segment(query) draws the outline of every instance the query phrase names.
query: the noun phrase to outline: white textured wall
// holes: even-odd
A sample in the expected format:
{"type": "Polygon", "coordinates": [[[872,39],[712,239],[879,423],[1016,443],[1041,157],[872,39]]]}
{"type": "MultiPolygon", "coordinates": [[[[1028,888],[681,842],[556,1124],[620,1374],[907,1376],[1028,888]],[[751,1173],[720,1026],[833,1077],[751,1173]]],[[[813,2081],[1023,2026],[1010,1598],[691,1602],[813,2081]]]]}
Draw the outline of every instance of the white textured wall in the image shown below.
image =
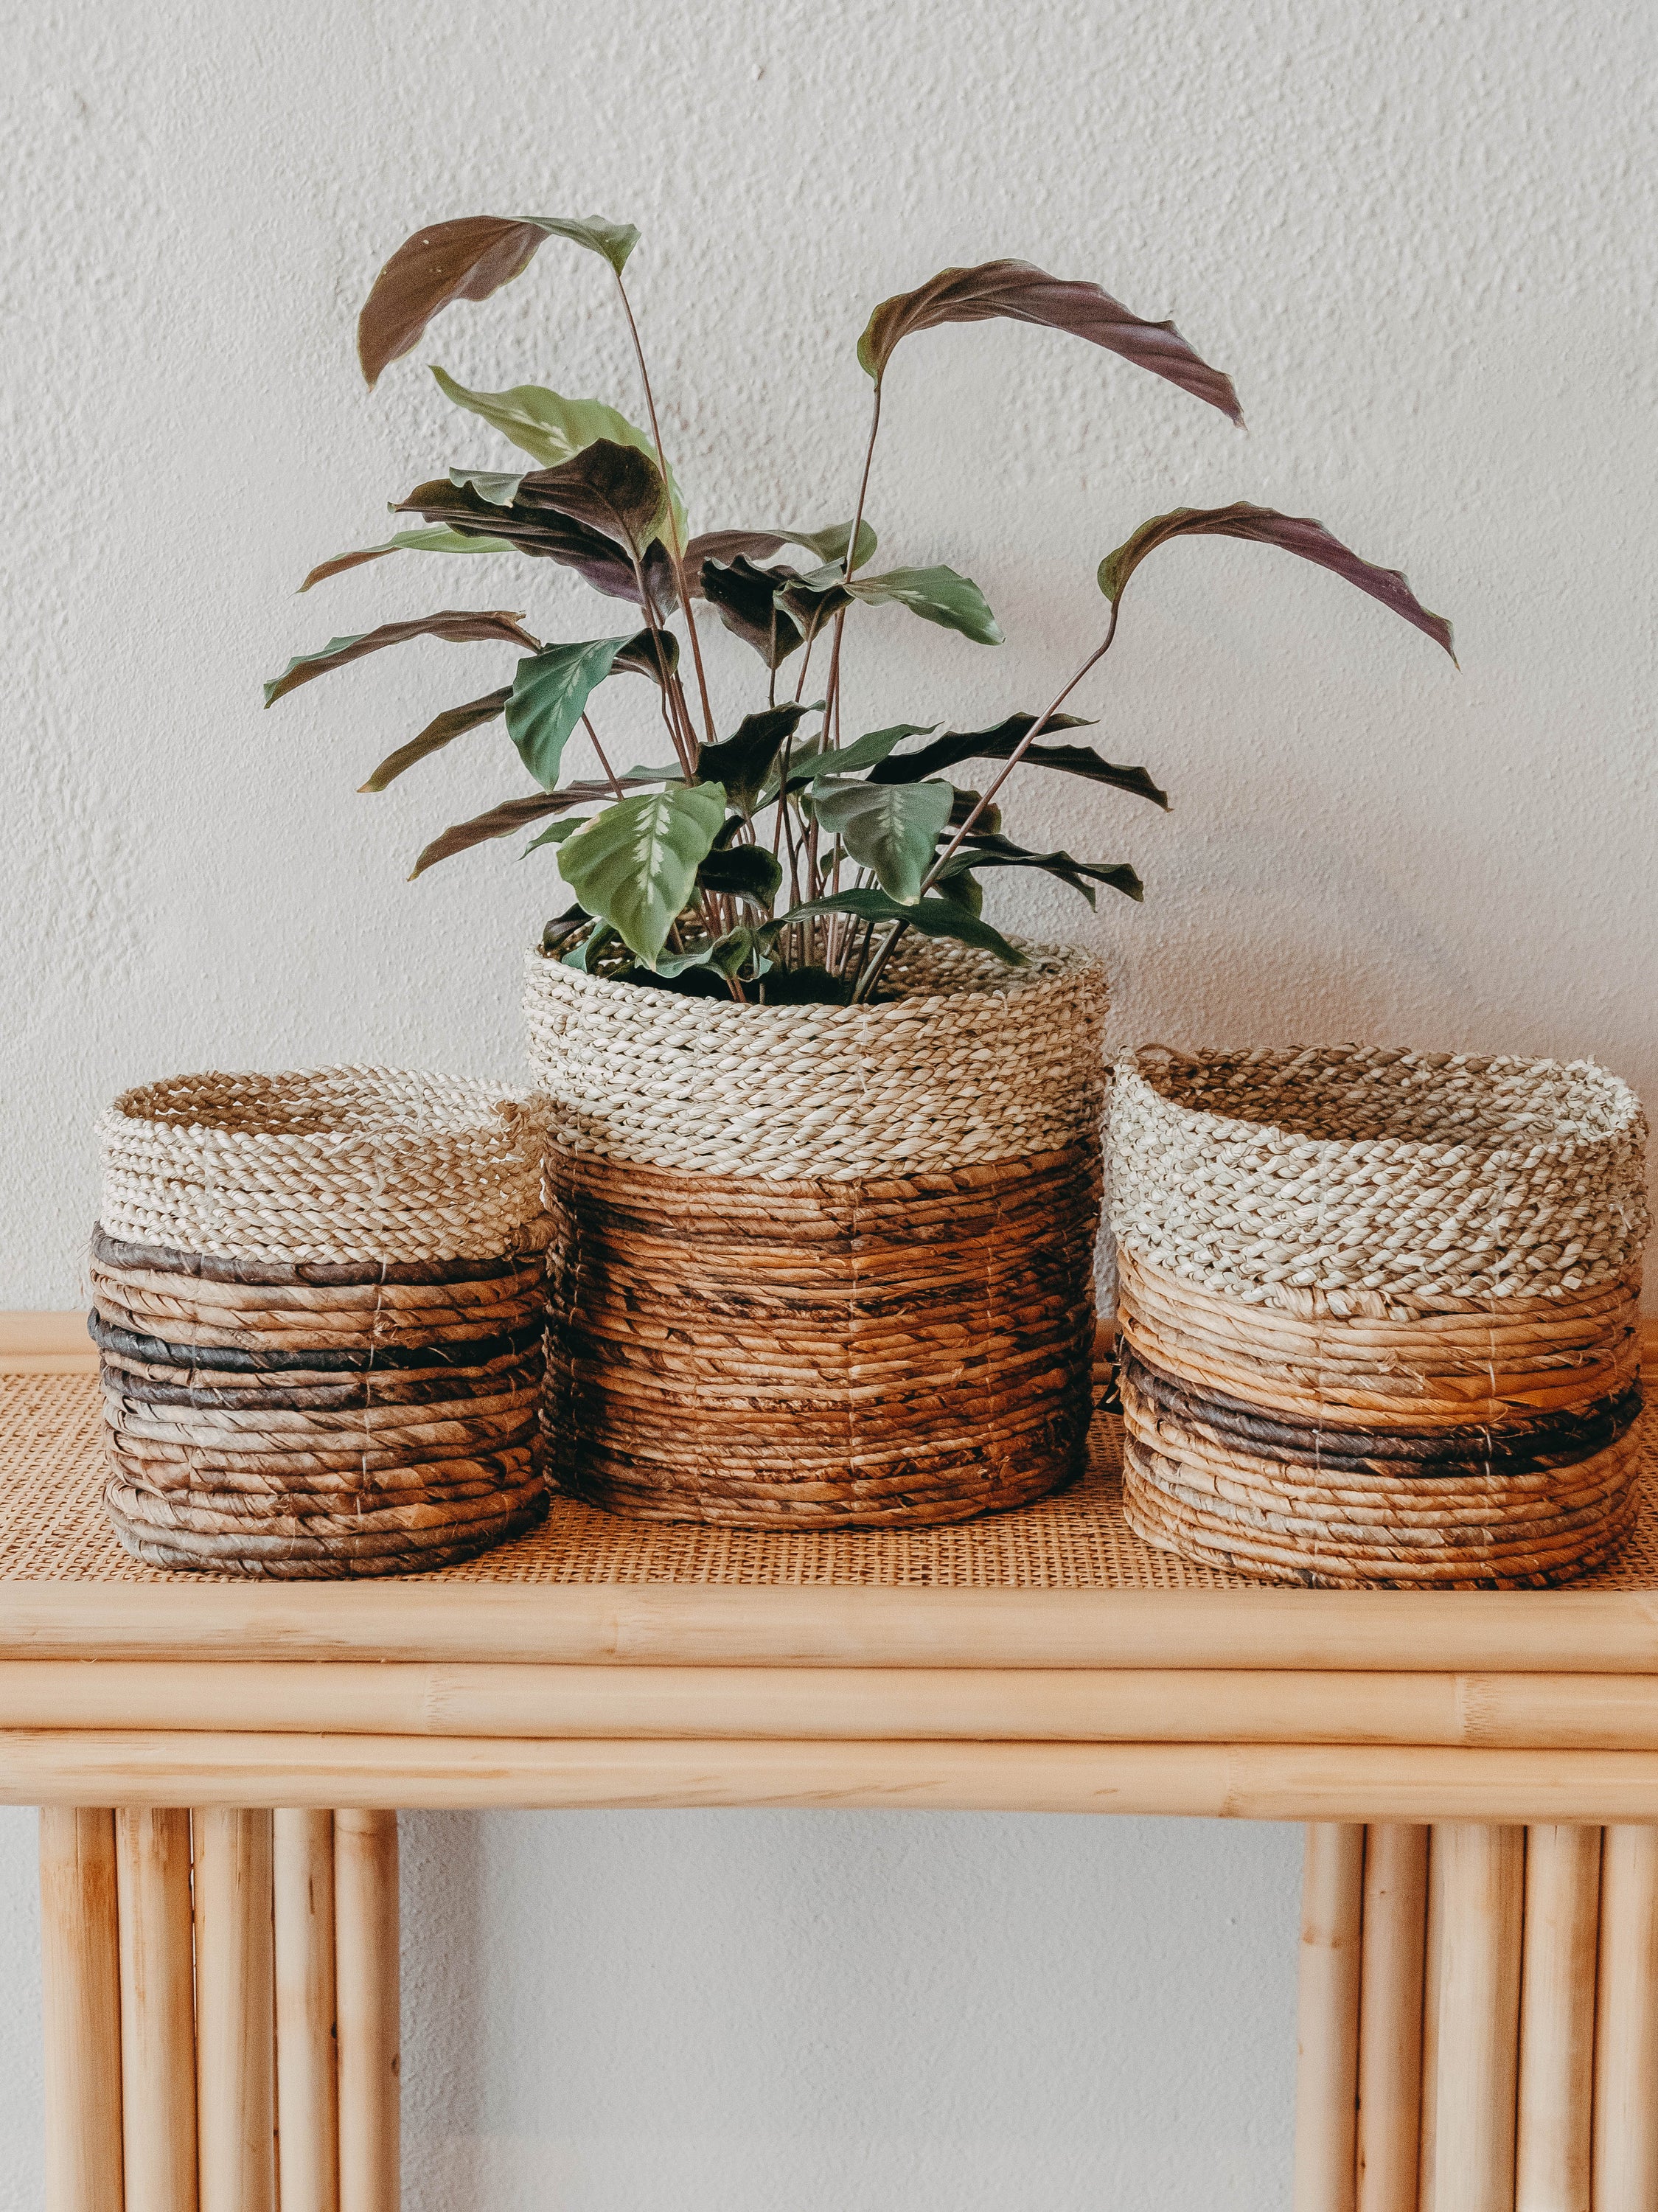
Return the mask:
{"type": "MultiPolygon", "coordinates": [[[[498,732],[471,739],[378,799],[353,787],[434,709],[501,680],[495,649],[421,645],[259,712],[258,680],[329,635],[443,604],[522,605],[544,635],[595,635],[615,611],[548,571],[410,557],[291,598],[313,561],[384,533],[382,502],[443,465],[498,450],[404,362],[370,398],[353,375],[351,321],[378,263],[420,221],[475,211],[604,211],[646,230],[632,272],[681,476],[705,525],[845,516],[867,397],[852,343],[872,301],[949,262],[1022,254],[1165,315],[1239,381],[1251,432],[1075,342],[997,325],[911,341],[896,367],[870,511],[893,556],[973,573],[1010,635],[992,655],[890,612],[865,624],[853,697],[870,722],[985,716],[1035,703],[1100,620],[1093,566],[1146,513],[1242,496],[1316,514],[1456,619],[1463,670],[1332,579],[1236,544],[1176,547],[1142,573],[1091,705],[1112,757],[1147,762],[1175,795],[1172,816],[1029,778],[1015,824],[1142,867],[1144,909],[993,894],[993,915],[1088,936],[1113,963],[1121,1035],[1200,1040],[1361,1038],[1600,1056],[1654,1091],[1653,766],[1654,14],[1644,3],[1408,9],[1265,0],[943,0],[402,4],[276,0],[149,7],[11,0],[3,84],[7,860],[0,890],[7,998],[0,1305],[67,1306],[95,1192],[87,1125],[116,1087],[176,1068],[369,1057],[512,1070],[516,950],[561,901],[550,872],[496,848],[408,887],[404,867],[430,830],[521,786],[498,732]]],[[[627,2206],[1264,2209],[1285,2201],[1295,1841],[1290,1831],[889,1816],[683,1815],[411,1822],[410,2205],[594,2212],[627,2206]]],[[[419,355],[483,387],[529,378],[637,405],[600,266],[554,244],[508,295],[450,315],[419,355]]],[[[27,1819],[0,1822],[0,1936],[15,2004],[0,2010],[0,2207],[37,2202],[27,1819]]],[[[719,651],[729,710],[751,664],[719,651]]]]}

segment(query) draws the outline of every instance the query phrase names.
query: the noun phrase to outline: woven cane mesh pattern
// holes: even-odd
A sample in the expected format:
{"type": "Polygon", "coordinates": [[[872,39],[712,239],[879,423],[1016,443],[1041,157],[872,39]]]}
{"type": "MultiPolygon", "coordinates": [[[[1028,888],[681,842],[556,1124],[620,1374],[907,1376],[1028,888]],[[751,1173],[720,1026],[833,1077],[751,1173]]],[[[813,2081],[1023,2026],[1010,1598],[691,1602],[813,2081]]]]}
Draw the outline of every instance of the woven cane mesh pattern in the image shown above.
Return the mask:
{"type": "Polygon", "coordinates": [[[887,980],[898,996],[877,1006],[744,1006],[686,997],[586,975],[534,952],[528,957],[525,1012],[534,1081],[552,1097],[555,1139],[563,1147],[673,1170],[786,1180],[895,1176],[1047,1153],[1092,1136],[1102,1110],[1105,975],[1096,958],[1077,950],[1026,945],[1030,965],[1015,970],[964,946],[931,945],[895,959],[887,980]]]}
{"type": "Polygon", "coordinates": [[[1109,1123],[1111,1220],[1119,1245],[1163,1269],[1248,1303],[1380,1316],[1412,1301],[1558,1297],[1625,1279],[1637,1264],[1648,1227],[1643,1168],[1645,1116],[1629,1087],[1599,1066],[1339,1048],[1177,1055],[1155,1048],[1118,1061],[1109,1123]]]}
{"type": "Polygon", "coordinates": [[[501,1086],[399,1070],[341,1067],[275,1074],[216,1073],[178,1077],[125,1092],[98,1121],[103,1165],[102,1225],[114,1237],[188,1253],[279,1262],[435,1261],[532,1248],[540,1210],[541,1123],[537,1109],[501,1086]]]}
{"type": "MultiPolygon", "coordinates": [[[[860,1530],[750,1530],[623,1520],[560,1497],[541,1528],[478,1559],[422,1578],[429,1582],[529,1585],[576,1583],[1076,1589],[1241,1589],[1248,1578],[1152,1548],[1133,1534],[1121,1516],[1121,1424],[1104,1414],[1096,1418],[1089,1471],[1073,1488],[1037,1504],[957,1527],[860,1530]]],[[[146,1584],[185,1580],[131,1559],[120,1550],[102,1516],[99,1383],[93,1376],[27,1374],[0,1376],[0,1578],[146,1584]]],[[[1605,1591],[1658,1589],[1658,1474],[1649,1419],[1636,1431],[1643,1449],[1644,1486],[1638,1520],[1614,1559],[1577,1586],[1605,1591]]]]}

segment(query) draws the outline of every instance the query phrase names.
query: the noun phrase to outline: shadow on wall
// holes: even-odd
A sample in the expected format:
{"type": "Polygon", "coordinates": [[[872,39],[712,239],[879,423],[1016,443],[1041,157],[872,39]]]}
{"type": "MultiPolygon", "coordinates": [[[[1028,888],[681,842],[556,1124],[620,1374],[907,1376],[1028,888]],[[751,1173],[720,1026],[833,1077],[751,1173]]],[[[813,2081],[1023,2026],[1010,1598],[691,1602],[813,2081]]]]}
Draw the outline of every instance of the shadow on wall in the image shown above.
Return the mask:
{"type": "Polygon", "coordinates": [[[1059,1816],[692,1812],[404,1816],[404,2202],[409,2212],[1278,2212],[1291,2174],[1300,1833],[1297,1827],[1059,1816]]]}

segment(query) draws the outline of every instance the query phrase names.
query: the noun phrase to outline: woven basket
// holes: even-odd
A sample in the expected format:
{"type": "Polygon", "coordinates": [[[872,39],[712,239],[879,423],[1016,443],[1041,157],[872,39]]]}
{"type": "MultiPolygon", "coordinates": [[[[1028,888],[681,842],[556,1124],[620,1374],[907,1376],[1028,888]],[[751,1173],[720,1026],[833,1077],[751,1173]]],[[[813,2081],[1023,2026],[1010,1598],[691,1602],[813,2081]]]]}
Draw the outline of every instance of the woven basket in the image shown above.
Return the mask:
{"type": "Polygon", "coordinates": [[[1645,1232],[1644,1116],[1627,1086],[1593,1064],[1480,1060],[1345,1047],[1322,1051],[1131,1054],[1115,1070],[1110,1118],[1111,1220],[1118,1247],[1126,1513],[1136,1533],[1187,1558],[1277,1581],[1334,1586],[1505,1588],[1552,1585],[1582,1573],[1613,1551],[1634,1520],[1636,1455],[1631,1429],[1641,1405],[1637,1307],[1645,1232]]]}
{"type": "Polygon", "coordinates": [[[540,1428],[549,1218],[542,1212],[540,1118],[521,1101],[490,1086],[380,1070],[338,1069],[297,1074],[190,1076],[125,1094],[99,1123],[105,1166],[103,1209],[91,1251],[92,1334],[100,1351],[110,1475],[106,1507],[125,1548],[153,1565],[240,1576],[332,1578],[398,1573],[450,1564],[534,1525],[547,1506],[540,1428]]]}
{"type": "Polygon", "coordinates": [[[926,948],[892,965],[893,1000],[870,1008],[738,1006],[611,982],[531,955],[525,1004],[532,1071],[549,1099],[553,1239],[546,1423],[556,1480],[573,1494],[632,1516],[745,1525],[884,1525],[960,1521],[1043,1496],[1079,1472],[1090,1414],[1105,986],[1100,964],[1084,954],[1032,946],[1023,970],[955,948],[926,948]]]}

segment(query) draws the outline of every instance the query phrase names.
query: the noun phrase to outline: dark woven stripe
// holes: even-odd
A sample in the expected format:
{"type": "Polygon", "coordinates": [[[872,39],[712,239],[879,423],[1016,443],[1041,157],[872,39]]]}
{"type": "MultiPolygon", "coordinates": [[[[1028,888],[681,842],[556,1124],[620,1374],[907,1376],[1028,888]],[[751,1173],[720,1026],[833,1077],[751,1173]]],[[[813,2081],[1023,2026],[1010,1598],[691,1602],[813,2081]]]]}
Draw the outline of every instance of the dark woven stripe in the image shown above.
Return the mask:
{"type": "Polygon", "coordinates": [[[1549,1412],[1498,1427],[1473,1425],[1420,1434],[1268,1414],[1235,1398],[1199,1390],[1150,1365],[1126,1340],[1119,1340],[1119,1373],[1132,1389],[1175,1420],[1199,1423],[1248,1451],[1299,1465],[1360,1474],[1384,1472],[1401,1479],[1476,1475],[1494,1468],[1514,1476],[1573,1464],[1609,1447],[1631,1426],[1643,1408],[1642,1388],[1638,1379],[1620,1394],[1574,1412],[1549,1412]]]}
{"type": "Polygon", "coordinates": [[[270,1263],[193,1253],[125,1241],[110,1236],[99,1223],[93,1231],[92,1255],[96,1261],[112,1267],[173,1273],[213,1281],[247,1285],[367,1286],[380,1283],[416,1285],[494,1280],[513,1275],[544,1256],[537,1251],[482,1258],[458,1258],[447,1261],[270,1263]]]}
{"type": "Polygon", "coordinates": [[[419,1379],[368,1376],[307,1386],[273,1387],[167,1384],[113,1367],[105,1367],[105,1382],[132,1404],[208,1410],[354,1411],[463,1403],[471,1398],[490,1398],[537,1389],[544,1374],[543,1362],[539,1356],[486,1374],[451,1371],[419,1379]]]}
{"type": "Polygon", "coordinates": [[[380,1370],[449,1368],[466,1371],[502,1354],[526,1352],[540,1343],[544,1324],[539,1317],[506,1334],[427,1346],[382,1346],[369,1348],[258,1352],[231,1347],[174,1345],[105,1322],[95,1310],[88,1314],[88,1332],[99,1348],[152,1364],[245,1373],[314,1372],[361,1374],[380,1370]]]}

